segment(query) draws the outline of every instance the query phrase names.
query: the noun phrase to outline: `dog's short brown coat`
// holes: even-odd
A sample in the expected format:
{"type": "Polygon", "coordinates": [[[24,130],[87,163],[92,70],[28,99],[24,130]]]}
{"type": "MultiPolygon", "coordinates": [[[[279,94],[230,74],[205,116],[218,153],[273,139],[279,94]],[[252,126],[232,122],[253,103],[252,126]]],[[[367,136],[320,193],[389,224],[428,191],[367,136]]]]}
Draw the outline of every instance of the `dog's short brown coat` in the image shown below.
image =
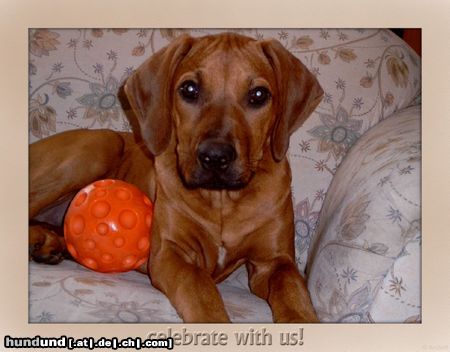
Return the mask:
{"type": "MultiPolygon", "coordinates": [[[[258,41],[235,34],[224,34],[196,39],[182,35],[143,63],[125,84],[125,92],[137,119],[137,139],[130,134],[101,130],[71,131],[51,137],[30,145],[30,219],[35,217],[67,199],[85,185],[102,178],[118,178],[137,185],[155,201],[149,269],[152,284],[166,294],[185,322],[225,322],[229,319],[216,285],[240,265],[245,264],[249,274],[249,285],[253,293],[267,300],[277,322],[315,322],[316,318],[304,280],[299,273],[294,260],[294,228],[291,195],[291,176],[286,154],[290,136],[305,120],[320,102],[323,92],[313,75],[276,40],[258,41]],[[222,169],[211,170],[199,160],[199,144],[211,142],[233,149],[232,155],[222,169]],[[262,104],[250,104],[249,91],[262,86],[270,94],[262,104]],[[195,100],[186,99],[180,90],[184,82],[195,82],[199,90],[195,100]]],[[[48,227],[41,224],[31,224],[30,229],[30,255],[38,261],[59,262],[63,244],[48,227]]]]}

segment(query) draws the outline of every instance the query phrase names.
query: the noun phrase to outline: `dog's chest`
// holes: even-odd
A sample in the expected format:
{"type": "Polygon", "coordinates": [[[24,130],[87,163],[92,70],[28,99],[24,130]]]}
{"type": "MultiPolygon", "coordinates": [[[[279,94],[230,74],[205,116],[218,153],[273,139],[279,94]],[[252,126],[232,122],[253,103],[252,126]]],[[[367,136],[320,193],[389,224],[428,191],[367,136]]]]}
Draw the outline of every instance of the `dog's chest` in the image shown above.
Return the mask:
{"type": "Polygon", "coordinates": [[[202,231],[209,243],[207,247],[213,249],[208,261],[211,266],[212,264],[219,273],[238,261],[244,260],[252,244],[252,239],[255,240],[255,236],[259,231],[263,231],[268,222],[269,224],[276,213],[277,207],[268,199],[262,200],[264,193],[251,191],[249,188],[244,191],[214,191],[202,190],[200,193],[203,201],[201,215],[197,222],[198,224],[202,224],[202,231]]]}

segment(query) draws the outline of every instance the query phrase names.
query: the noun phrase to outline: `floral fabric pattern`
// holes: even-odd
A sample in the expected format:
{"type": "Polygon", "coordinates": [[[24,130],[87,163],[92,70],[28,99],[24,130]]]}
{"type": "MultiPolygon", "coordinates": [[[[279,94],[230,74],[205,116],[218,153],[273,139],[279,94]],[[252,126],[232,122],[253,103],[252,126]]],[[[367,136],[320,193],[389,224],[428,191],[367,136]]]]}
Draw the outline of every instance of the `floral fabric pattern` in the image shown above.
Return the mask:
{"type": "MultiPolygon", "coordinates": [[[[71,261],[64,261],[56,266],[50,266],[30,263],[29,323],[74,323],[78,322],[93,323],[132,323],[181,322],[180,318],[164,294],[152,287],[147,276],[136,272],[130,272],[122,274],[102,274],[91,271],[71,261]]],[[[238,323],[265,322],[272,322],[272,317],[270,309],[266,302],[250,293],[248,286],[230,282],[236,280],[231,278],[218,285],[219,290],[224,298],[226,309],[232,321],[238,323]]]]}
{"type": "Polygon", "coordinates": [[[338,110],[334,116],[327,114],[318,113],[322,124],[308,131],[308,133],[315,137],[319,140],[317,151],[321,153],[330,153],[336,161],[341,158],[360,136],[360,132],[362,125],[362,120],[352,119],[349,118],[350,114],[343,107],[338,107],[338,110]]]}
{"type": "Polygon", "coordinates": [[[421,311],[420,294],[420,251],[421,245],[420,180],[421,159],[420,148],[420,107],[411,107],[383,121],[362,136],[347,155],[333,179],[321,213],[316,235],[310,254],[309,290],[320,320],[330,322],[400,322],[409,321],[420,322],[421,311]]]}
{"type": "MultiPolygon", "coordinates": [[[[292,188],[295,216],[296,259],[300,271],[304,272],[309,256],[311,243],[315,242],[320,212],[330,184],[347,154],[367,130],[406,107],[420,103],[420,58],[399,38],[388,30],[380,29],[230,29],[235,32],[261,40],[275,38],[306,65],[319,81],[325,92],[324,98],[316,110],[300,129],[292,135],[288,152],[293,176],[292,188]]],[[[215,29],[98,29],[30,29],[29,36],[29,137],[31,143],[59,132],[81,128],[107,128],[118,131],[131,131],[131,126],[118,101],[118,89],[143,61],[178,36],[187,33],[194,37],[223,32],[215,29]]],[[[370,210],[373,202],[369,193],[364,193],[352,201],[339,223],[340,239],[351,241],[367,231],[367,223],[375,218],[370,210]]],[[[382,285],[385,295],[412,292],[406,286],[405,279],[395,271],[389,279],[395,281],[399,291],[391,290],[391,282],[387,281],[382,285]]],[[[350,286],[363,277],[358,269],[349,265],[336,274],[350,286]]],[[[398,208],[393,205],[382,215],[398,226],[404,226],[405,218],[398,208]]],[[[348,296],[335,293],[333,301],[335,306],[343,307],[354,302],[348,296]]],[[[247,285],[245,272],[240,272],[231,286],[241,288],[247,285]]],[[[380,241],[366,244],[373,253],[387,251],[380,241]]],[[[353,300],[374,291],[366,290],[356,291],[353,300]]],[[[386,187],[390,186],[391,178],[386,174],[386,180],[378,180],[386,187]]],[[[405,165],[401,171],[405,175],[416,172],[405,165]]],[[[383,317],[382,308],[377,316],[383,317]]],[[[35,300],[32,306],[40,304],[35,300]]],[[[36,286],[30,286],[32,292],[36,286]]]]}

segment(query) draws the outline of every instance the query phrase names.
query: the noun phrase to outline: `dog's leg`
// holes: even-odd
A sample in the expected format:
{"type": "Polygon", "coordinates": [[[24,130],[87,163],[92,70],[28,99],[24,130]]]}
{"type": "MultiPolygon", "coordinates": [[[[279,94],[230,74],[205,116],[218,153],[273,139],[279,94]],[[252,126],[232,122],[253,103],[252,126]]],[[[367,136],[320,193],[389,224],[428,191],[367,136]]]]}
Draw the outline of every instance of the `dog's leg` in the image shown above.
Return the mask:
{"type": "Polygon", "coordinates": [[[290,258],[285,257],[281,258],[276,258],[269,262],[254,264],[250,262],[246,265],[249,273],[251,291],[268,302],[272,310],[274,322],[306,322],[313,323],[318,322],[315,312],[310,299],[305,280],[301,277],[295,264],[290,258]]]}
{"type": "MultiPolygon", "coordinates": [[[[32,219],[38,216],[44,210],[50,208],[66,199],[86,185],[98,179],[107,177],[120,161],[123,150],[123,140],[119,135],[111,131],[101,130],[77,130],[58,134],[30,145],[29,152],[29,218],[32,219]]],[[[58,227],[62,225],[62,219],[65,209],[58,209],[54,207],[60,215],[55,228],[46,224],[30,222],[29,235],[29,250],[31,258],[39,262],[55,264],[62,260],[65,247],[64,241],[58,235],[58,227]]]]}
{"type": "Polygon", "coordinates": [[[150,256],[150,263],[149,267],[152,284],[164,293],[169,299],[184,322],[194,322],[211,323],[230,322],[229,318],[225,310],[224,304],[216,285],[210,275],[203,269],[193,264],[187,262],[169,242],[165,248],[150,256]]]}

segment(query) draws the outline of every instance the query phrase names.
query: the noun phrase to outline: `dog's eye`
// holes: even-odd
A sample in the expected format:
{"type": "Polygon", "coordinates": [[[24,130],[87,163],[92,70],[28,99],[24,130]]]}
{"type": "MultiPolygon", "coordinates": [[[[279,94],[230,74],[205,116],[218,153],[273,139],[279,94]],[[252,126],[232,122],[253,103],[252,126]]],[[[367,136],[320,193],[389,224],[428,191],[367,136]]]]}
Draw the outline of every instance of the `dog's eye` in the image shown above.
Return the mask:
{"type": "Polygon", "coordinates": [[[270,94],[269,90],[267,88],[260,86],[262,87],[256,87],[250,90],[248,94],[248,104],[254,107],[258,107],[262,106],[269,100],[271,95],[270,94]]]}
{"type": "Polygon", "coordinates": [[[179,88],[179,91],[184,100],[188,102],[194,102],[198,99],[199,95],[199,87],[197,83],[191,80],[186,80],[188,81],[183,82],[179,88]]]}

